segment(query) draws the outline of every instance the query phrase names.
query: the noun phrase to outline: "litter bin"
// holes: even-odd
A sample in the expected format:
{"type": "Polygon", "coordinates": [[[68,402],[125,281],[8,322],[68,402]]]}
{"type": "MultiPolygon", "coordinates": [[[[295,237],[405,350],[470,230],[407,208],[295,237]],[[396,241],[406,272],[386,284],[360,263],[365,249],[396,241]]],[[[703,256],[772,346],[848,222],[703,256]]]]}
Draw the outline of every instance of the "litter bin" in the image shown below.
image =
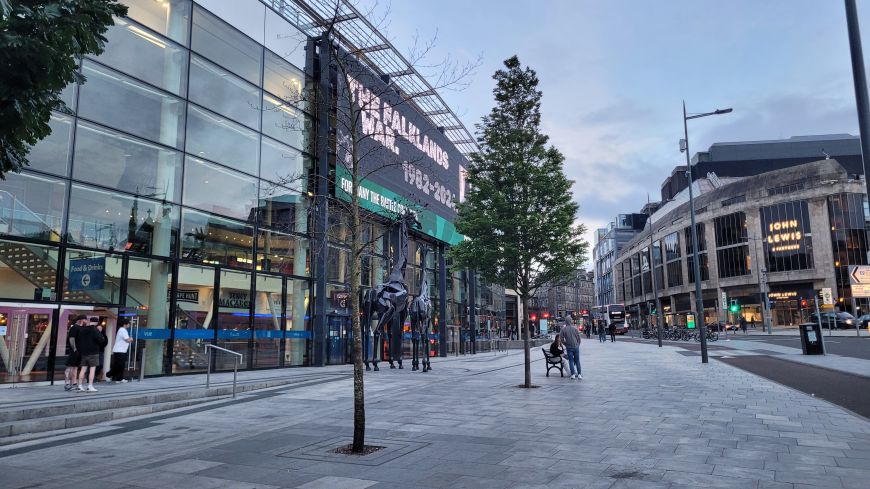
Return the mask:
{"type": "Polygon", "coordinates": [[[821,329],[818,323],[805,323],[799,325],[802,350],[804,355],[820,355],[825,353],[824,351],[822,335],[821,329]]]}

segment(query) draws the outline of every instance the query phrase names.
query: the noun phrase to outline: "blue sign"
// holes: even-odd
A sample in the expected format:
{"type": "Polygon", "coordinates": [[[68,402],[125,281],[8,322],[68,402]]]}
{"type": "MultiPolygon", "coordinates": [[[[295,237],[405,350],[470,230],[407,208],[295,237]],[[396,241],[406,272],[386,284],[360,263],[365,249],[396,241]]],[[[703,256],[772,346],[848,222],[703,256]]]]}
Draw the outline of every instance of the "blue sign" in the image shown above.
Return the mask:
{"type": "Polygon", "coordinates": [[[174,336],[176,340],[185,339],[214,339],[214,331],[206,329],[175,329],[174,332],[174,336]]]}
{"type": "Polygon", "coordinates": [[[286,339],[311,339],[311,331],[286,331],[286,339]]]}
{"type": "Polygon", "coordinates": [[[284,336],[283,331],[279,330],[254,330],[254,339],[282,339],[284,336]]]}
{"type": "Polygon", "coordinates": [[[133,337],[138,339],[149,340],[165,340],[170,338],[170,330],[165,328],[160,329],[154,328],[139,328],[133,330],[133,337]]]}
{"type": "Polygon", "coordinates": [[[100,290],[104,288],[105,266],[105,257],[99,258],[71,259],[68,272],[68,282],[70,291],[100,290]]]}
{"type": "Polygon", "coordinates": [[[218,339],[251,339],[252,335],[250,330],[230,330],[222,329],[218,331],[218,339]]]}

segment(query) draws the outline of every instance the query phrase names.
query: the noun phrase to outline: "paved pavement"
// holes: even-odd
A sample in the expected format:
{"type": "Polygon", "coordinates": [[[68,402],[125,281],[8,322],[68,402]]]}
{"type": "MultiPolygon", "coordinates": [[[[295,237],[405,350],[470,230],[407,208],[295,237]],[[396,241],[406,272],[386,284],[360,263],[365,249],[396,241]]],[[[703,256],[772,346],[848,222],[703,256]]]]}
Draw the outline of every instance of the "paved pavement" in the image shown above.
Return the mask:
{"type": "MultiPolygon", "coordinates": [[[[870,337],[841,336],[827,336],[826,332],[823,336],[827,353],[854,358],[860,358],[866,360],[870,360],[870,337]]],[[[793,348],[800,349],[801,347],[800,337],[796,335],[773,335],[769,336],[765,335],[739,335],[734,337],[735,339],[785,346],[793,348]]]]}
{"type": "Polygon", "coordinates": [[[350,440],[352,423],[352,381],[341,374],[318,384],[292,385],[241,394],[237,400],[103,424],[55,438],[0,448],[0,487],[10,489],[27,487],[100,488],[128,487],[243,488],[463,488],[569,487],[578,488],[865,488],[870,486],[870,421],[826,402],[717,361],[705,364],[672,345],[661,349],[630,341],[603,344],[583,340],[583,381],[544,375],[540,349],[534,350],[533,379],[539,388],[526,390],[515,387],[522,380],[521,353],[484,354],[447,361],[435,359],[432,373],[391,370],[366,375],[368,442],[386,448],[365,457],[337,455],[329,450],[350,440]]]}

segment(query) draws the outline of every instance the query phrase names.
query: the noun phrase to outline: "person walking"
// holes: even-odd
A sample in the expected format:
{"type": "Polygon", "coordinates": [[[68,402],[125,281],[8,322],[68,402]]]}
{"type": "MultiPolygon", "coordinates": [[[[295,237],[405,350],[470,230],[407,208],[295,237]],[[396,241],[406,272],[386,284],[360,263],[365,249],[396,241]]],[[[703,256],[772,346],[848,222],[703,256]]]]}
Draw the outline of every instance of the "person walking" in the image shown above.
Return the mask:
{"type": "Polygon", "coordinates": [[[599,342],[606,342],[606,336],[605,327],[602,321],[599,320],[597,323],[597,330],[598,334],[599,342]]]}
{"type": "Polygon", "coordinates": [[[97,327],[97,323],[90,323],[80,329],[74,341],[75,346],[81,355],[81,367],[79,370],[78,390],[81,391],[96,392],[97,390],[93,387],[93,383],[97,367],[99,366],[99,355],[108,343],[106,336],[97,327]],[[88,377],[88,385],[87,389],[83,386],[86,374],[88,377]]]}
{"type": "Polygon", "coordinates": [[[579,331],[571,319],[567,319],[565,324],[559,334],[557,338],[560,338],[566,352],[569,368],[571,372],[571,379],[582,379],[580,361],[580,350],[581,336],[579,331]]]}
{"type": "Polygon", "coordinates": [[[615,337],[616,327],[614,323],[611,323],[608,328],[608,331],[610,336],[611,342],[615,342],[615,337]]]}
{"type": "Polygon", "coordinates": [[[587,320],[583,320],[584,329],[587,339],[591,339],[591,322],[587,320]]]}
{"type": "Polygon", "coordinates": [[[747,334],[747,323],[745,317],[741,316],[739,319],[739,326],[742,331],[743,331],[744,335],[747,334]]]}
{"type": "Polygon", "coordinates": [[[750,324],[750,328],[755,329],[756,327],[755,320],[755,316],[752,316],[750,319],[749,326],[750,324]]]}
{"type": "Polygon", "coordinates": [[[127,327],[129,323],[129,319],[125,318],[119,318],[115,339],[112,350],[112,354],[110,366],[110,370],[108,374],[109,378],[116,383],[124,383],[128,381],[124,377],[124,369],[127,362],[129,346],[133,341],[128,332],[127,327]]]}
{"type": "Polygon", "coordinates": [[[66,344],[65,377],[64,390],[69,391],[77,387],[77,383],[78,371],[81,364],[81,356],[75,345],[76,339],[81,327],[86,325],[87,318],[83,315],[77,315],[72,318],[72,323],[67,332],[66,344]]]}

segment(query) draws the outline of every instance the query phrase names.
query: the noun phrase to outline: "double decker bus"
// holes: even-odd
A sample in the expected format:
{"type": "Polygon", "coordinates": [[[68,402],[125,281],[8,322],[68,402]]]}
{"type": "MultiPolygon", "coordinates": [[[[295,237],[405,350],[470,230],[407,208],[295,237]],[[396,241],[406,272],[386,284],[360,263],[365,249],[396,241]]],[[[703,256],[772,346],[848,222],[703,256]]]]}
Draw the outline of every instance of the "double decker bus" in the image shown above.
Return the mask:
{"type": "Polygon", "coordinates": [[[628,332],[628,325],[626,319],[626,312],[624,304],[608,304],[610,305],[599,306],[594,308],[595,315],[595,319],[601,321],[609,330],[610,324],[614,325],[617,334],[624,334],[628,332]]]}

